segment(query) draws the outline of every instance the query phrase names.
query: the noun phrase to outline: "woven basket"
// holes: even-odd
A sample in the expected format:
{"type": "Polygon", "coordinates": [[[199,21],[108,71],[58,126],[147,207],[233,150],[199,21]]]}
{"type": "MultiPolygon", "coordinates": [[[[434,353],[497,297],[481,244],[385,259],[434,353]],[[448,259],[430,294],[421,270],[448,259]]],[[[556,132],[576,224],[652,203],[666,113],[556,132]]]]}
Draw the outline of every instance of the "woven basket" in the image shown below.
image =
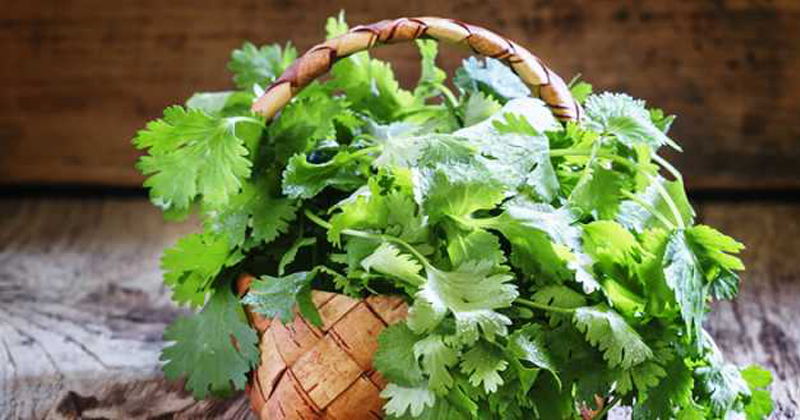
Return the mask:
{"type": "MultiPolygon", "coordinates": [[[[401,298],[376,295],[362,301],[326,292],[314,292],[313,299],[318,308],[324,324],[322,329],[315,328],[298,316],[291,324],[273,323],[247,310],[250,323],[257,329],[260,339],[261,362],[249,381],[247,392],[254,410],[262,420],[326,419],[341,420],[381,419],[384,401],[378,396],[385,383],[372,366],[372,357],[377,348],[377,336],[386,326],[406,317],[407,307],[401,298]]],[[[477,54],[502,60],[546,103],[555,117],[561,120],[578,120],[581,110],[563,80],[523,47],[486,29],[449,19],[422,17],[390,20],[353,28],[349,32],[313,47],[295,62],[253,105],[252,110],[269,119],[276,115],[298,92],[318,77],[326,73],[338,59],[379,45],[411,41],[418,38],[427,38],[467,47],[477,54]]],[[[252,278],[244,276],[237,285],[240,293],[246,290],[252,278]]]]}
{"type": "MultiPolygon", "coordinates": [[[[316,328],[298,315],[290,324],[284,325],[280,322],[271,322],[245,307],[249,321],[259,333],[261,357],[259,367],[252,375],[246,390],[253,409],[261,419],[278,420],[287,419],[381,419],[384,401],[378,396],[385,383],[372,366],[372,357],[378,346],[377,335],[388,325],[404,319],[408,308],[401,297],[375,296],[360,300],[333,293],[314,291],[311,296],[323,320],[323,328],[316,328]]],[[[253,277],[243,276],[239,281],[238,289],[242,294],[247,289],[253,277]]]]}

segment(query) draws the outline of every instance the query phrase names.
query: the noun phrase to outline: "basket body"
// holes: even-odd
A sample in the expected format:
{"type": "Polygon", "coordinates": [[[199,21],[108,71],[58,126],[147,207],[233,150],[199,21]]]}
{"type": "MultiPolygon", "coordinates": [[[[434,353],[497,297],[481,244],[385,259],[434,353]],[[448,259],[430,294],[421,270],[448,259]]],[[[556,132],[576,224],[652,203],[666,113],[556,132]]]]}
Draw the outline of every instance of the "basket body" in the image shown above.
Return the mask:
{"type": "Polygon", "coordinates": [[[317,328],[298,316],[290,323],[270,322],[257,314],[247,311],[249,320],[259,333],[261,358],[258,368],[253,372],[246,390],[253,409],[261,420],[340,420],[381,419],[384,401],[378,396],[386,383],[372,367],[372,357],[378,346],[377,337],[386,326],[403,319],[407,314],[407,306],[400,297],[374,296],[360,300],[337,294],[315,291],[312,296],[323,321],[323,328],[317,328]]]}

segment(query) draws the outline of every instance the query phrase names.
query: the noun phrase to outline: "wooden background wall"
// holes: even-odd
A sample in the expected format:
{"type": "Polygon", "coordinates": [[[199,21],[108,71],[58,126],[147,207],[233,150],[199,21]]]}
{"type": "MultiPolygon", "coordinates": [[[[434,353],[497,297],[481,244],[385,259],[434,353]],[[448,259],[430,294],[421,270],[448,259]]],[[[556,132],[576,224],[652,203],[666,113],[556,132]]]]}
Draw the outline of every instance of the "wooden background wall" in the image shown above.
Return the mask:
{"type": "MultiPolygon", "coordinates": [[[[315,0],[168,0],[39,0],[4,2],[0,16],[0,184],[99,184],[113,186],[138,186],[142,179],[132,167],[137,155],[129,143],[133,134],[167,105],[182,101],[194,91],[223,89],[231,85],[225,67],[230,50],[248,39],[257,43],[293,41],[302,50],[322,39],[324,18],[345,7],[351,25],[406,15],[446,15],[489,27],[526,45],[567,79],[579,71],[599,89],[623,90],[679,115],[673,134],[688,150],[676,159],[692,190],[793,189],[800,187],[800,146],[800,77],[800,0],[639,1],[577,0],[540,1],[434,0],[377,1],[349,0],[334,2],[315,0]]],[[[404,82],[417,78],[417,57],[412,48],[386,51],[404,82]]],[[[463,55],[446,48],[443,61],[452,68],[463,55]]]]}

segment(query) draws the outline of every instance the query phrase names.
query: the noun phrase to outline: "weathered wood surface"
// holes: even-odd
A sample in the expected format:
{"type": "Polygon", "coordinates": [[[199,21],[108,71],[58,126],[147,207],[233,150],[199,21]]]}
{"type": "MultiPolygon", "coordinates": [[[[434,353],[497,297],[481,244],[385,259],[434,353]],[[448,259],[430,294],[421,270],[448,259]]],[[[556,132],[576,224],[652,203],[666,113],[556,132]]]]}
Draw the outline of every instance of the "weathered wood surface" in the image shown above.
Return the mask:
{"type": "MultiPolygon", "coordinates": [[[[434,15],[454,17],[492,29],[531,49],[566,79],[580,71],[599,88],[627,91],[680,116],[674,128],[674,136],[692,149],[677,159],[692,188],[800,188],[797,172],[800,102],[800,79],[793,76],[800,63],[800,3],[795,0],[733,0],[690,2],[585,0],[492,2],[467,0],[394,2],[289,0],[277,1],[247,0],[236,2],[216,0],[202,2],[149,0],[115,2],[113,8],[101,0],[43,0],[32,2],[5,2],[0,20],[0,49],[6,59],[0,62],[0,141],[4,152],[0,157],[0,183],[88,182],[115,185],[138,185],[142,179],[132,167],[137,155],[128,142],[134,133],[169,104],[180,102],[196,90],[219,90],[231,85],[224,67],[230,50],[248,39],[257,43],[294,41],[302,50],[323,39],[323,19],[345,7],[352,24],[408,15],[434,15]]],[[[419,72],[415,48],[394,47],[378,54],[392,57],[402,81],[413,81],[419,72]]],[[[443,47],[443,61],[451,70],[464,53],[443,47]]]]}
{"type": "MultiPolygon", "coordinates": [[[[8,199],[0,200],[0,419],[58,418],[249,418],[248,405],[241,395],[225,400],[196,402],[176,384],[166,383],[160,375],[157,359],[164,326],[181,312],[169,303],[167,291],[162,287],[158,263],[161,249],[194,227],[190,224],[178,225],[163,222],[158,211],[143,199],[8,199]]],[[[800,203],[722,203],[703,203],[699,206],[702,219],[739,238],[749,246],[745,256],[748,270],[740,297],[735,302],[718,304],[709,326],[728,358],[742,365],[760,363],[775,372],[776,382],[773,389],[779,405],[773,418],[788,419],[800,417],[800,305],[800,269],[795,262],[800,249],[800,203]]],[[[613,418],[626,418],[625,410],[619,410],[613,418]]]]}
{"type": "Polygon", "coordinates": [[[0,419],[71,418],[187,418],[210,417],[243,418],[249,411],[243,398],[224,401],[196,402],[177,384],[166,383],[160,375],[158,355],[163,345],[161,339],[165,326],[181,312],[171,304],[161,284],[158,260],[162,249],[193,227],[165,223],[156,209],[143,199],[85,200],[0,200],[0,419]]]}

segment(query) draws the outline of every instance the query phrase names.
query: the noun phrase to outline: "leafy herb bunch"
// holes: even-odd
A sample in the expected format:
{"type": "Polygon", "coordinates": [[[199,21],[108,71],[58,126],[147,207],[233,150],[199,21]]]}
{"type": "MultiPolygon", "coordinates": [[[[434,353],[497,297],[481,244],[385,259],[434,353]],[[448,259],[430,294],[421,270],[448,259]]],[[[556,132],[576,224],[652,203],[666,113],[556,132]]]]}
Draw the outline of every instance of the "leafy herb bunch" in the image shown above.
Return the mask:
{"type": "MultiPolygon", "coordinates": [[[[352,295],[402,294],[411,306],[407,320],[383,331],[373,364],[390,383],[383,392],[388,418],[495,419],[600,417],[617,403],[632,406],[634,419],[763,418],[771,412],[770,373],[755,366],[742,370],[726,362],[702,324],[711,300],[732,298],[737,292],[742,244],[708,226],[696,224],[679,172],[658,154],[662,146],[681,150],[666,134],[674,118],[624,94],[592,94],[588,83],[572,82],[572,92],[586,110],[582,122],[561,124],[512,72],[496,60],[466,59],[453,78],[458,95],[445,86],[446,73],[436,67],[437,43],[418,40],[422,66],[420,81],[412,92],[400,88],[389,66],[363,52],[337,62],[328,81],[310,84],[271,123],[250,112],[251,102],[297,57],[294,47],[245,45],[233,52],[229,66],[238,91],[195,94],[182,106],[172,106],[136,136],[135,146],[148,152],[137,165],[146,175],[152,201],[172,220],[199,213],[204,231],[183,237],[163,255],[164,280],[177,303],[204,308],[194,316],[175,320],[164,336],[174,344],[163,350],[164,370],[170,378],[185,377],[196,398],[241,387],[259,359],[256,332],[246,323],[241,302],[231,290],[232,280],[245,271],[260,276],[242,301],[268,317],[290,322],[296,307],[309,322],[321,322],[309,295],[314,288],[352,295]]],[[[343,33],[348,27],[342,15],[327,22],[328,37],[343,33]]]]}

